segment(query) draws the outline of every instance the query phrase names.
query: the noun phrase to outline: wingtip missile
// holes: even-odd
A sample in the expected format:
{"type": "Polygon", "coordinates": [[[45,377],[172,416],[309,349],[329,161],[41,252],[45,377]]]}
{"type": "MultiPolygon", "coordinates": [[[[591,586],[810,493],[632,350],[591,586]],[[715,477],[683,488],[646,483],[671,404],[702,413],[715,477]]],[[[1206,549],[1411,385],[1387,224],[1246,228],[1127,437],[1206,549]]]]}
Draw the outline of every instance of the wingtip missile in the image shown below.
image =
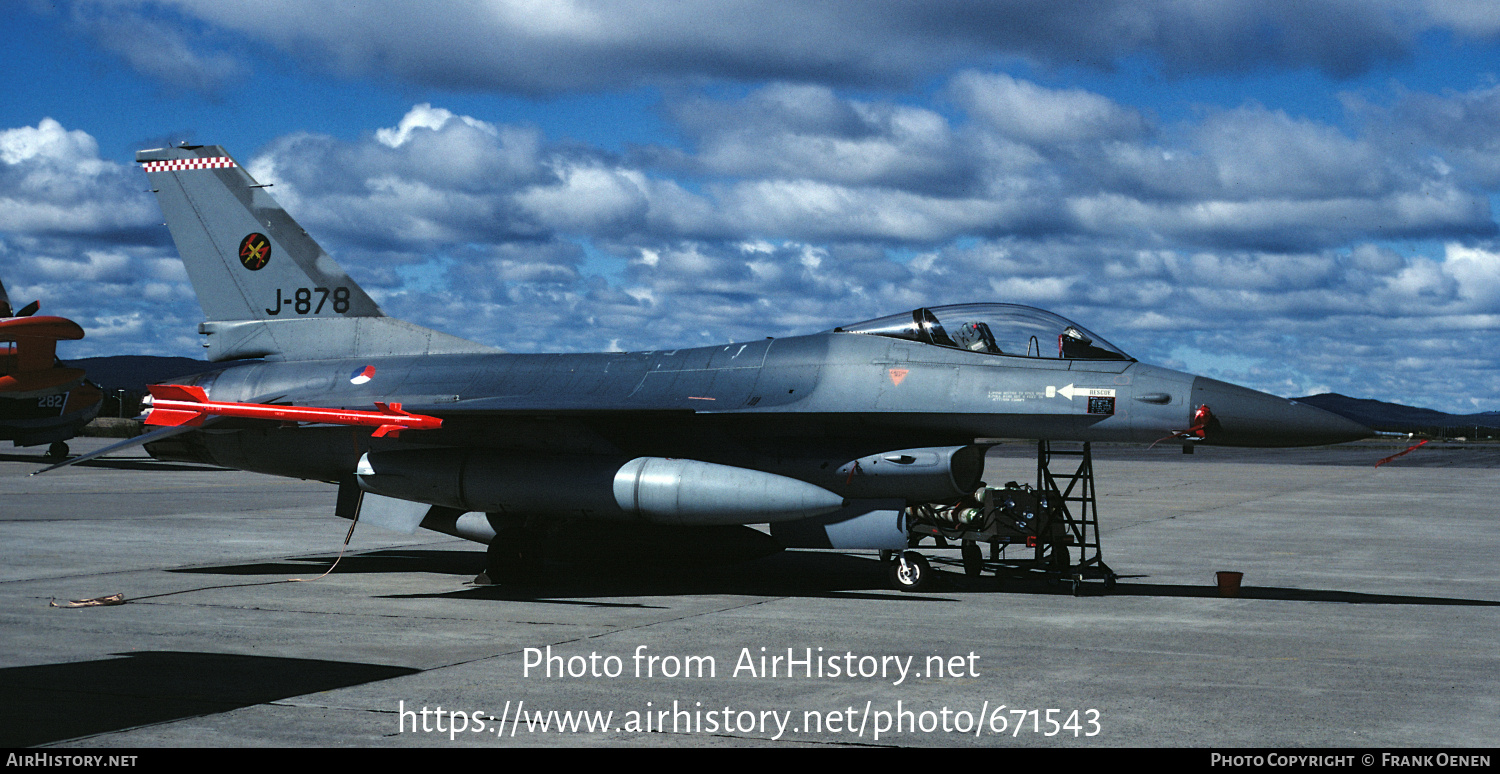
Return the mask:
{"type": "Polygon", "coordinates": [[[399,403],[375,403],[376,411],[250,403],[211,401],[202,387],[169,384],[148,386],[152,398],[150,411],[145,421],[148,426],[196,426],[209,416],[223,416],[276,421],[375,427],[373,437],[397,437],[402,430],[430,430],[442,428],[442,418],[405,412],[399,403]]]}

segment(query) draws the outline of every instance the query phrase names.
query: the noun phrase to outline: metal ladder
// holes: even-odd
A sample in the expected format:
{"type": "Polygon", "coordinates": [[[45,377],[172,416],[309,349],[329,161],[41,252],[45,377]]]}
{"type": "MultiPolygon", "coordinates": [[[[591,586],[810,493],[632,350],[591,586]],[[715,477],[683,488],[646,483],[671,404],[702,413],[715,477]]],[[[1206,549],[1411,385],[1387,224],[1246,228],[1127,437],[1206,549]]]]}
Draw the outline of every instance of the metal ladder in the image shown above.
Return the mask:
{"type": "MultiPolygon", "coordinates": [[[[1081,553],[1077,564],[1070,564],[1066,572],[1072,576],[1075,594],[1084,578],[1102,578],[1107,588],[1113,588],[1118,576],[1103,562],[1097,507],[1097,497],[1090,442],[1081,442],[1081,448],[1056,449],[1053,442],[1039,439],[1037,449],[1037,491],[1055,502],[1062,516],[1067,533],[1071,538],[1070,545],[1077,546],[1081,553]],[[1053,472],[1053,465],[1063,463],[1058,457],[1079,458],[1077,469],[1070,473],[1065,470],[1053,472]]],[[[1045,546],[1039,542],[1035,550],[1037,563],[1041,562],[1045,546]]]]}

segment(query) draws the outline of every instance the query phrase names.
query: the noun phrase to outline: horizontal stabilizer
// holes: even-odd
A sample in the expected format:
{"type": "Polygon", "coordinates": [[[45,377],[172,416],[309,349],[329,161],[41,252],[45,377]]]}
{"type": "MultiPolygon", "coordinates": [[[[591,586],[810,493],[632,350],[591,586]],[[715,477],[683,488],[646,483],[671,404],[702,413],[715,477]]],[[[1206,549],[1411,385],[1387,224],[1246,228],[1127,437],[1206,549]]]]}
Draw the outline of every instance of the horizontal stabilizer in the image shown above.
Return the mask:
{"type": "MultiPolygon", "coordinates": [[[[79,455],[29,474],[33,476],[96,459],[131,448],[162,440],[194,430],[192,426],[177,426],[175,427],[163,427],[85,454],[79,455]]],[[[216,421],[211,418],[206,422],[216,421]]]]}

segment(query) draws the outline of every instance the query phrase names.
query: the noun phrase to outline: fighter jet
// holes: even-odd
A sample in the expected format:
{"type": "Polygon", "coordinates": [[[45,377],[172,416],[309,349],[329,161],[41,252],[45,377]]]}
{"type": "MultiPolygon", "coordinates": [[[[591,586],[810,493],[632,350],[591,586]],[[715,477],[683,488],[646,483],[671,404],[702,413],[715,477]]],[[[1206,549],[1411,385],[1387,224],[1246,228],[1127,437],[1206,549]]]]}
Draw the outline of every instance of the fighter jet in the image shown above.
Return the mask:
{"type": "Polygon", "coordinates": [[[1087,328],[1047,311],[1013,304],[983,303],[923,308],[798,336],[658,351],[582,354],[514,354],[384,316],[378,306],[222,147],[184,146],[138,152],[203,310],[208,359],[225,367],[154,390],[147,449],[159,459],[202,462],[272,475],[322,480],[340,486],[338,514],[409,532],[420,526],[487,544],[490,578],[513,581],[534,567],[538,541],[548,525],[691,529],[771,523],[775,535],[817,534],[816,545],[890,550],[907,545],[901,516],[910,504],[955,501],[979,487],[987,447],[1001,439],[1150,442],[1169,437],[1204,444],[1283,446],[1330,444],[1369,436],[1369,429],[1324,411],[1231,384],[1140,363],[1087,328]]]}
{"type": "Polygon", "coordinates": [[[83,339],[84,331],[74,322],[61,317],[36,315],[41,303],[35,300],[18,311],[13,310],[4,288],[0,283],[0,440],[9,440],[17,447],[49,444],[48,459],[65,459],[69,450],[66,440],[75,437],[80,429],[98,414],[102,400],[100,388],[85,380],[85,371],[60,365],[55,354],[57,341],[83,339]]]}

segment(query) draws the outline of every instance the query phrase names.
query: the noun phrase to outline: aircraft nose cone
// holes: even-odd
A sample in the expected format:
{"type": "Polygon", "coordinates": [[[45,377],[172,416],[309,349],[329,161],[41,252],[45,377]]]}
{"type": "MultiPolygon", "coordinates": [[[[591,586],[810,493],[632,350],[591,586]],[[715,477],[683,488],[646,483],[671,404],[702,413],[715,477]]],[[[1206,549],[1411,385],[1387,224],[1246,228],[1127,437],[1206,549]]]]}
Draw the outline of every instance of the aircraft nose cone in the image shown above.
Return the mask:
{"type": "Polygon", "coordinates": [[[1216,421],[1209,426],[1204,442],[1215,445],[1269,447],[1326,445],[1351,441],[1373,436],[1375,431],[1361,424],[1329,412],[1279,397],[1204,377],[1195,377],[1193,384],[1191,402],[1194,408],[1206,404],[1216,421]]]}

